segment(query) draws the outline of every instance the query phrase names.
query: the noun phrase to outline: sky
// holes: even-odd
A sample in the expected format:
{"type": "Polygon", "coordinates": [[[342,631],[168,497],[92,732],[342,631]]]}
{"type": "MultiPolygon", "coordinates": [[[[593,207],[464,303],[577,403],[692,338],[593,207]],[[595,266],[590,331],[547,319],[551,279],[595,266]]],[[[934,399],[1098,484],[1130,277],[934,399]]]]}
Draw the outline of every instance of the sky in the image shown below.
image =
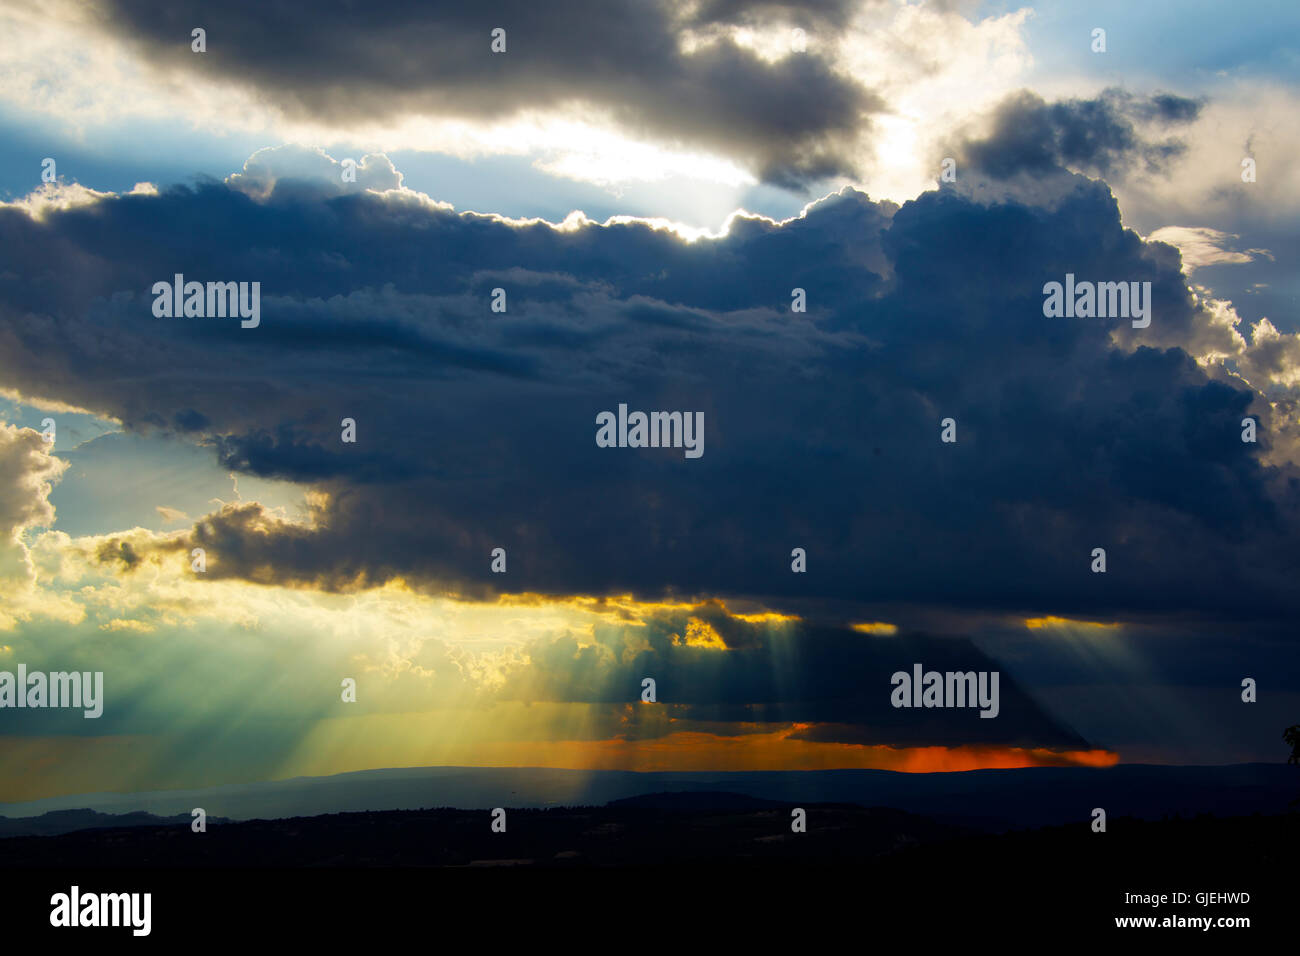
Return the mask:
{"type": "Polygon", "coordinates": [[[396,766],[454,765],[653,770],[880,768],[920,772],[1020,766],[1231,763],[1285,758],[1281,732],[1300,712],[1295,621],[1300,521],[1300,182],[1297,178],[1300,10],[1295,4],[668,0],[448,3],[204,4],[142,0],[0,3],[0,670],[103,672],[104,712],[0,708],[0,803],[74,793],[195,787],[396,766]],[[926,669],[1000,673],[1000,713],[893,706],[891,674],[926,669]],[[597,415],[620,407],[702,415],[704,451],[600,446],[597,415]],[[1150,320],[1045,314],[1045,284],[1070,277],[1149,288],[1150,320]],[[184,281],[260,283],[259,318],[160,314],[156,284],[184,281]]]}

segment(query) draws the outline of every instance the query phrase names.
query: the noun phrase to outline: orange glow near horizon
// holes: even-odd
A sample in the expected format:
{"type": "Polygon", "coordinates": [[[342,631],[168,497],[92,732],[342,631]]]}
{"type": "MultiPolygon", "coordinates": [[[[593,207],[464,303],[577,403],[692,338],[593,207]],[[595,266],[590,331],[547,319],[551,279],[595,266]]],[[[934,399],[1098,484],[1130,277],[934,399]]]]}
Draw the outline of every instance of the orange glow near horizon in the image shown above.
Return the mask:
{"type": "Polygon", "coordinates": [[[1047,749],[976,745],[911,747],[804,740],[791,736],[809,725],[797,725],[776,731],[729,736],[697,731],[679,731],[655,738],[630,739],[531,741],[524,747],[514,742],[487,742],[476,747],[474,765],[551,767],[556,769],[703,772],[757,771],[798,771],[844,769],[881,769],[909,773],[957,772],[971,770],[1074,766],[1104,768],[1118,764],[1119,754],[1101,749],[1056,751],[1047,749]]]}
{"type": "Polygon", "coordinates": [[[429,737],[411,738],[396,732],[402,716],[388,714],[322,721],[312,741],[274,771],[264,764],[230,775],[211,765],[178,763],[174,758],[179,739],[165,736],[0,738],[0,767],[24,766],[31,772],[8,775],[0,786],[0,801],[11,802],[102,790],[132,791],[181,789],[400,767],[455,766],[509,768],[538,767],[595,772],[604,770],[701,772],[878,769],[909,773],[926,773],[1061,766],[1104,768],[1118,764],[1119,754],[1105,750],[1071,751],[996,746],[910,747],[803,740],[794,735],[815,725],[795,724],[768,731],[753,723],[733,723],[734,735],[693,730],[645,738],[615,737],[592,740],[483,740],[430,746],[429,737]]]}

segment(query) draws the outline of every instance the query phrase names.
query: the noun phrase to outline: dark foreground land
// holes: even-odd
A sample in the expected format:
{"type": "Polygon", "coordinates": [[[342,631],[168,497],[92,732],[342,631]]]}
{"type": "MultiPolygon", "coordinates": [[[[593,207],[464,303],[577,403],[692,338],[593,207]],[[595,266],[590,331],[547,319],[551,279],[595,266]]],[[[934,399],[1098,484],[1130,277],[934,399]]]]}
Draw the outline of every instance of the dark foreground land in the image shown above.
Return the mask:
{"type": "Polygon", "coordinates": [[[797,942],[800,933],[848,932],[852,938],[944,929],[990,944],[1010,933],[1136,934],[1171,940],[1273,938],[1293,921],[1300,814],[1151,821],[1111,819],[1104,834],[1092,832],[1085,814],[1078,824],[991,835],[896,810],[840,805],[808,805],[806,833],[791,833],[790,806],[746,797],[662,795],[597,808],[507,809],[507,832],[492,833],[489,812],[448,809],[354,813],[212,825],[200,835],[183,825],[86,830],[55,836],[19,836],[0,840],[0,917],[8,928],[47,929],[50,895],[75,883],[87,891],[151,891],[156,938],[222,937],[239,927],[268,926],[293,938],[316,934],[341,921],[379,935],[432,918],[501,933],[543,920],[593,932],[641,931],[690,911],[719,928],[797,942]],[[1251,928],[1115,928],[1115,916],[1250,917],[1251,928]],[[1187,902],[1154,907],[1133,902],[1125,894],[1171,894],[1188,893],[1187,902]],[[1203,892],[1249,893],[1249,897],[1205,906],[1194,901],[1203,892]]]}

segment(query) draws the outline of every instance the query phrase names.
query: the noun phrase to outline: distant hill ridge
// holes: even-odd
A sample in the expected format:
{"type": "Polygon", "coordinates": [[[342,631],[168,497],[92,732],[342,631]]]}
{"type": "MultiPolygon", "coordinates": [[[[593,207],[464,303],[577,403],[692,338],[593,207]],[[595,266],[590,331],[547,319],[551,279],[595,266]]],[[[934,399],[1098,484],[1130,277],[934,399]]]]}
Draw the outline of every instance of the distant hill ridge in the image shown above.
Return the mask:
{"type": "Polygon", "coordinates": [[[788,802],[770,800],[745,794],[720,791],[665,791],[612,800],[605,806],[617,808],[643,808],[696,811],[703,810],[771,809],[783,809],[789,806],[788,802]]]}
{"type": "MultiPolygon", "coordinates": [[[[187,821],[192,808],[204,807],[210,821],[219,817],[234,820],[273,819],[334,813],[449,807],[470,810],[512,807],[606,806],[618,801],[667,794],[727,794],[775,805],[840,804],[897,809],[991,832],[1087,820],[1093,807],[1104,807],[1109,815],[1149,819],[1210,813],[1220,816],[1285,813],[1300,792],[1300,768],[1279,763],[1217,766],[1120,765],[1108,768],[1059,767],[916,774],[879,770],[712,772],[671,772],[591,771],[539,768],[395,768],[178,791],[126,794],[87,794],[0,805],[5,826],[40,826],[29,821],[53,812],[73,811],[85,814],[158,814],[166,819],[187,821]]],[[[104,826],[103,820],[90,816],[80,820],[88,826],[104,826]]],[[[668,800],[687,801],[687,796],[670,796],[668,800]]]]}
{"type": "MultiPolygon", "coordinates": [[[[0,816],[0,838],[20,836],[50,836],[90,829],[170,825],[191,825],[193,817],[188,813],[165,817],[146,812],[133,812],[122,814],[101,813],[90,809],[81,808],[53,811],[34,817],[11,818],[0,816]]],[[[230,822],[223,818],[208,817],[208,824],[230,822]]]]}

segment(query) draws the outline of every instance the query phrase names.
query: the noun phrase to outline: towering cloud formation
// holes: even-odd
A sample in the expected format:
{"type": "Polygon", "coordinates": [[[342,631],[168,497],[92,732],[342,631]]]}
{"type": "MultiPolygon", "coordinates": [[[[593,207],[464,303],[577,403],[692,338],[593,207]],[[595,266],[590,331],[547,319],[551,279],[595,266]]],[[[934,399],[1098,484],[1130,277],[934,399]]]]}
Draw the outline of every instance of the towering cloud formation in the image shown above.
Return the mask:
{"type": "MultiPolygon", "coordinates": [[[[54,522],[54,510],[48,498],[52,486],[67,468],[67,462],[50,454],[49,444],[41,433],[0,423],[0,592],[4,597],[4,605],[0,610],[0,629],[12,627],[17,619],[29,616],[40,608],[34,596],[35,571],[28,546],[23,539],[23,533],[29,529],[48,526],[54,522]]],[[[49,602],[57,606],[45,609],[58,611],[57,602],[49,602]]]]}
{"type": "Polygon", "coordinates": [[[211,552],[210,575],[345,588],[394,578],[464,591],[619,592],[753,595],[797,609],[804,601],[917,602],[952,608],[1095,615],[1154,610],[1274,617],[1295,612],[1297,496],[1293,464],[1263,464],[1285,422],[1244,382],[1186,352],[1215,318],[1190,296],[1175,250],[1128,233],[1104,184],[1065,174],[1050,203],[984,203],[945,188],[897,208],[845,189],[787,223],[737,217],[724,237],[690,242],[642,224],[520,223],[453,211],[407,190],[353,193],[270,174],[252,196],[233,183],[106,199],[33,218],[18,208],[0,209],[0,241],[15,252],[18,279],[0,286],[1,375],[27,394],[50,396],[111,414],[135,429],[166,428],[209,443],[226,468],[313,484],[321,493],[309,525],[291,523],[244,503],[198,521],[190,538],[211,552]],[[592,441],[596,413],[619,404],[704,412],[709,454],[688,462],[667,448],[607,453],[592,441]],[[262,282],[262,325],[151,316],[149,286],[177,272],[262,282]],[[1044,318],[1041,286],[1066,274],[1152,283],[1153,320],[1146,330],[1119,320],[1044,318]],[[508,574],[491,574],[488,554],[499,546],[509,552],[508,574]],[[1108,574],[1089,573],[1093,548],[1109,551],[1108,574]],[[1241,442],[1243,417],[1258,419],[1260,443],[1241,442]],[[790,573],[793,547],[807,549],[808,574],[790,573]],[[808,312],[791,312],[791,289],[806,290],[808,312]],[[940,442],[942,419],[957,422],[957,442],[940,442]],[[356,443],[340,441],[342,419],[356,420],[356,443]],[[508,290],[508,311],[491,311],[495,288],[508,290]]]}

